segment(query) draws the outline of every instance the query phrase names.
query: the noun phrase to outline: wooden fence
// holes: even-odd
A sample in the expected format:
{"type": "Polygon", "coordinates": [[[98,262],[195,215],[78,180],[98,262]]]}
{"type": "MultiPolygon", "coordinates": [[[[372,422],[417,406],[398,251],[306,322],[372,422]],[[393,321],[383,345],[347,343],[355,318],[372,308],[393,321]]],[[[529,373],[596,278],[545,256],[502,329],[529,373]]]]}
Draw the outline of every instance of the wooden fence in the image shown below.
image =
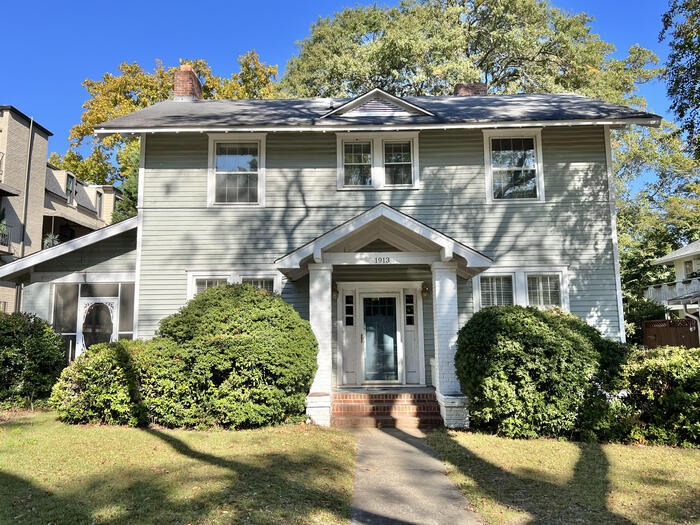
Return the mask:
{"type": "Polygon", "coordinates": [[[677,346],[684,346],[688,348],[700,347],[700,341],[698,335],[698,327],[696,321],[688,318],[683,319],[661,320],[647,320],[643,321],[643,344],[648,348],[653,348],[666,345],[677,346]]]}

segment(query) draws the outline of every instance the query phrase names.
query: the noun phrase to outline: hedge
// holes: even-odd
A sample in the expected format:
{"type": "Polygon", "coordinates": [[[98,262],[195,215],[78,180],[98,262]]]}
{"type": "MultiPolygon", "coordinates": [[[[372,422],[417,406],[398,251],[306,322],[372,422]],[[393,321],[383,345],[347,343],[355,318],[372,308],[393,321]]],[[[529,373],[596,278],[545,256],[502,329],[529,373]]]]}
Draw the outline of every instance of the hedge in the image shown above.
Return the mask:
{"type": "Polygon", "coordinates": [[[296,311],[279,297],[248,285],[220,285],[200,293],[177,313],[163,320],[160,325],[159,336],[150,341],[121,342],[110,345],[98,345],[63,373],[51,399],[62,420],[70,422],[82,422],[88,414],[92,421],[138,425],[148,421],[170,427],[192,427],[205,428],[215,426],[238,428],[261,426],[301,417],[304,413],[305,398],[316,371],[317,344],[308,322],[301,319],[296,311]],[[110,363],[110,370],[120,366],[124,372],[106,385],[99,386],[105,397],[113,399],[120,410],[109,410],[102,397],[88,394],[92,389],[79,381],[93,366],[90,361],[110,363]],[[83,406],[79,399],[95,400],[83,406]],[[81,383],[77,390],[70,385],[81,383]],[[128,394],[129,402],[123,401],[128,394]]]}
{"type": "Polygon", "coordinates": [[[47,398],[55,381],[66,364],[63,341],[47,322],[34,315],[25,313],[16,313],[8,314],[0,312],[0,404],[5,406],[30,403],[47,398]]]}

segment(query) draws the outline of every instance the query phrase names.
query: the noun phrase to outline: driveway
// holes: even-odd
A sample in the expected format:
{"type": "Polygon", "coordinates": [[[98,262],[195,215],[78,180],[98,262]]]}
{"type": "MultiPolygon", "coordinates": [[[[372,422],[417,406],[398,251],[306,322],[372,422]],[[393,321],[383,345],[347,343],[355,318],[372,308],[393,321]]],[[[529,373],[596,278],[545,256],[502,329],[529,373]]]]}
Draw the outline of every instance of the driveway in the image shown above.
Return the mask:
{"type": "Polygon", "coordinates": [[[444,465],[427,445],[421,430],[390,429],[365,429],[356,431],[358,449],[353,499],[351,505],[351,524],[389,525],[420,524],[450,525],[479,523],[478,517],[469,507],[468,503],[448,477],[444,465]]]}

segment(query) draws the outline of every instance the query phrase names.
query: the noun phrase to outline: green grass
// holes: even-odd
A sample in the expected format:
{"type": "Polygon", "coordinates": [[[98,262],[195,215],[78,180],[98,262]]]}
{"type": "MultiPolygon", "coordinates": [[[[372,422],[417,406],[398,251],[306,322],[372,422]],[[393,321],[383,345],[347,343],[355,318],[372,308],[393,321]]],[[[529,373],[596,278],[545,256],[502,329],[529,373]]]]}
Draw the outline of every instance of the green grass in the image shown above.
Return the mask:
{"type": "Polygon", "coordinates": [[[82,425],[74,426],[59,423],[52,412],[14,414],[0,413],[0,523],[42,524],[117,523],[317,523],[330,524],[347,522],[353,479],[355,446],[353,436],[347,433],[306,425],[286,426],[248,431],[189,431],[82,425]]]}
{"type": "Polygon", "coordinates": [[[428,441],[447,464],[450,475],[486,523],[696,523],[700,522],[700,450],[624,445],[601,445],[566,442],[548,439],[516,440],[476,433],[449,431],[435,431],[428,436],[428,441]]]}

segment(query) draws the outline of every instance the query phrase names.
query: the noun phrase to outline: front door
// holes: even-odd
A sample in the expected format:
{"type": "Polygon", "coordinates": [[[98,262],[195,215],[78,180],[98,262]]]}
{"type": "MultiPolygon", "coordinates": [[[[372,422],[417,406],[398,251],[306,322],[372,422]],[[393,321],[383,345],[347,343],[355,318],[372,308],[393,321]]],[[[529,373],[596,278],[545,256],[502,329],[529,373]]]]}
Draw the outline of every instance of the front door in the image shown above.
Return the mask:
{"type": "Polygon", "coordinates": [[[95,344],[113,342],[118,339],[118,314],[119,302],[118,298],[91,298],[80,298],[78,306],[78,321],[76,343],[76,357],[82,353],[85,349],[95,344]]]}
{"type": "Polygon", "coordinates": [[[364,375],[364,382],[401,382],[402,378],[400,368],[400,345],[397,312],[398,296],[382,296],[374,297],[362,296],[362,316],[363,320],[361,338],[364,343],[363,361],[364,375]]]}

